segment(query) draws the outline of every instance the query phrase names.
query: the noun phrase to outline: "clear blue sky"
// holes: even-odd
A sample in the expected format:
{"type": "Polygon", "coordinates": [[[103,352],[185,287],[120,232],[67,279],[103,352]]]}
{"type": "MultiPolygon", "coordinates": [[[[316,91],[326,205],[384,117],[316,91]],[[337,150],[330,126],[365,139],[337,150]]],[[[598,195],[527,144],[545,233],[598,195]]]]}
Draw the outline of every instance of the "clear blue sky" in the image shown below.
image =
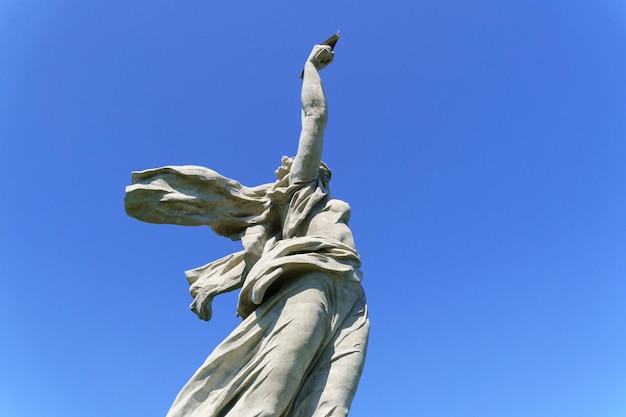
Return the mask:
{"type": "Polygon", "coordinates": [[[145,224],[125,216],[122,199],[132,171],[166,165],[201,164],[250,186],[271,181],[282,155],[294,155],[299,131],[299,73],[312,45],[342,29],[334,63],[322,73],[331,109],[324,158],[333,170],[332,193],[352,205],[351,224],[362,259],[372,323],[368,362],[350,416],[507,417],[624,417],[626,410],[626,5],[623,1],[314,1],[49,1],[7,0],[0,2],[0,164],[2,168],[0,216],[0,417],[147,417],[164,415],[177,392],[218,342],[236,326],[236,293],[216,299],[213,319],[206,324],[187,309],[190,299],[183,272],[238,249],[239,244],[216,236],[208,229],[145,224]]]}

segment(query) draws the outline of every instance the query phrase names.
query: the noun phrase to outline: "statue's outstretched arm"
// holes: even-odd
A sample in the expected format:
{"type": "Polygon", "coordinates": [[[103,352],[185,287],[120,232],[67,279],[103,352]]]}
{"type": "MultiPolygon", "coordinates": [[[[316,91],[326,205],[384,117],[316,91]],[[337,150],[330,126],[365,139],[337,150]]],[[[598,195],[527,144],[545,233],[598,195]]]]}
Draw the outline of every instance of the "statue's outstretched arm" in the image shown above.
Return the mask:
{"type": "Polygon", "coordinates": [[[301,96],[302,104],[302,128],[299,140],[298,150],[290,174],[290,182],[308,181],[317,177],[322,154],[324,130],[327,122],[327,105],[319,71],[333,61],[333,53],[331,47],[324,45],[316,45],[313,49],[304,66],[303,80],[301,96]]]}

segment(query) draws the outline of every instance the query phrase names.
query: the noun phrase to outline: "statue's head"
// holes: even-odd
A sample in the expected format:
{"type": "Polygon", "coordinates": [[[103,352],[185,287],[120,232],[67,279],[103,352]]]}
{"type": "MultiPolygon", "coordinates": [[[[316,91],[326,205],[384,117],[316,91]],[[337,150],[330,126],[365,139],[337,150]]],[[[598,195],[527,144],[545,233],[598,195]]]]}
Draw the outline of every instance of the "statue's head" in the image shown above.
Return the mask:
{"type": "MultiPolygon", "coordinates": [[[[294,158],[292,157],[283,156],[281,159],[281,165],[275,171],[276,178],[278,183],[282,182],[282,180],[286,178],[290,171],[294,160],[294,158]]],[[[332,175],[330,168],[321,160],[319,168],[319,177],[326,188],[328,188],[330,179],[332,175]]]]}

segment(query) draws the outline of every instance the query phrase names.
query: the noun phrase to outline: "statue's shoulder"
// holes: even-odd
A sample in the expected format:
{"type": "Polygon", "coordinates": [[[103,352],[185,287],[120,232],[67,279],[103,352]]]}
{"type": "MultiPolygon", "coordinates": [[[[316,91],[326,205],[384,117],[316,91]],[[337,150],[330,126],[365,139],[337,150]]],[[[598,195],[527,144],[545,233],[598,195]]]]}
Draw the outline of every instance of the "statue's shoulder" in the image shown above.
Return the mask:
{"type": "Polygon", "coordinates": [[[329,209],[330,210],[337,212],[349,212],[352,210],[351,209],[350,205],[346,202],[342,200],[333,198],[330,198],[327,203],[326,205],[329,209]]]}
{"type": "Polygon", "coordinates": [[[351,209],[348,203],[342,200],[337,199],[333,198],[329,198],[326,202],[322,210],[320,210],[319,215],[332,218],[333,223],[341,222],[343,223],[347,223],[350,217],[351,213],[351,209]]]}

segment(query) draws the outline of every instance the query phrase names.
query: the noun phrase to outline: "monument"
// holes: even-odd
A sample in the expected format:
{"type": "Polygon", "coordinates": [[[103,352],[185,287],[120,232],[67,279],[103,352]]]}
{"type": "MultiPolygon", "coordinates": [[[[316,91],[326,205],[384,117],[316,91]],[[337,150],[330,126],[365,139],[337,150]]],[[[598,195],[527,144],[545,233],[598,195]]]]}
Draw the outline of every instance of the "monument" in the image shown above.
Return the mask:
{"type": "Polygon", "coordinates": [[[204,321],[212,317],[211,302],[216,295],[240,288],[237,310],[243,320],[223,342],[219,344],[181,390],[169,411],[167,417],[282,417],[347,416],[363,368],[369,331],[369,322],[365,297],[361,284],[360,260],[348,224],[350,209],[347,203],[331,197],[329,191],[330,169],[321,161],[325,127],[327,122],[327,103],[319,72],[333,61],[336,37],[314,47],[304,65],[302,91],[302,126],[296,157],[283,157],[281,165],[275,172],[277,182],[253,187],[247,187],[212,170],[197,166],[169,166],[132,173],[132,184],[126,188],[125,207],[129,215],[145,222],[196,226],[209,225],[216,234],[242,241],[243,250],[186,272],[193,298],[191,309],[204,321]]]}

